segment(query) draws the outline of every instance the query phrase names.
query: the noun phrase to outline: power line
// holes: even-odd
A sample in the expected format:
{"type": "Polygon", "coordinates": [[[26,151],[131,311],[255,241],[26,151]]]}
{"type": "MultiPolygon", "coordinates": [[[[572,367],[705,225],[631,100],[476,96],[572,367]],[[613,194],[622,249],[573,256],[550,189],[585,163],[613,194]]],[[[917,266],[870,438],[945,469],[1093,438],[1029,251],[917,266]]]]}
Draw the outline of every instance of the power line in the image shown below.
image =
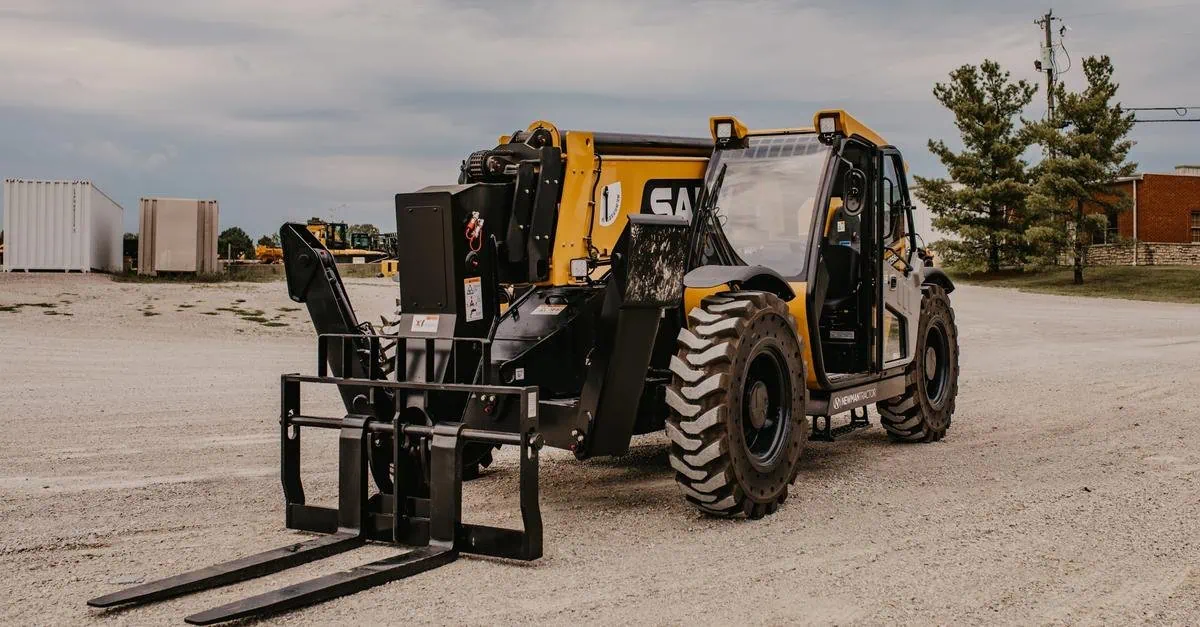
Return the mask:
{"type": "Polygon", "coordinates": [[[1141,111],[1173,111],[1178,116],[1175,118],[1134,119],[1135,123],[1165,123],[1188,122],[1200,122],[1200,118],[1188,117],[1191,110],[1200,108],[1196,106],[1170,106],[1166,107],[1134,107],[1126,108],[1125,110],[1134,112],[1141,111]]]}

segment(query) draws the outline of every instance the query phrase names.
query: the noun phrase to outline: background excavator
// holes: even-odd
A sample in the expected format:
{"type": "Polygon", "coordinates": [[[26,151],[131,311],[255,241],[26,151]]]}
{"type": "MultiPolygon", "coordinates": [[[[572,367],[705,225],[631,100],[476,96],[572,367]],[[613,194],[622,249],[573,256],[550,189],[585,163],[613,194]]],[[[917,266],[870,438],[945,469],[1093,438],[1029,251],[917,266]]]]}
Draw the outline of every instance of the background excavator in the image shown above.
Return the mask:
{"type": "MultiPolygon", "coordinates": [[[[337,263],[375,263],[395,256],[395,234],[350,233],[346,222],[327,222],[315,217],[307,220],[306,227],[313,235],[334,257],[337,263]]],[[[283,248],[279,247],[259,245],[256,249],[256,258],[263,263],[277,263],[283,260],[283,248]]]]}

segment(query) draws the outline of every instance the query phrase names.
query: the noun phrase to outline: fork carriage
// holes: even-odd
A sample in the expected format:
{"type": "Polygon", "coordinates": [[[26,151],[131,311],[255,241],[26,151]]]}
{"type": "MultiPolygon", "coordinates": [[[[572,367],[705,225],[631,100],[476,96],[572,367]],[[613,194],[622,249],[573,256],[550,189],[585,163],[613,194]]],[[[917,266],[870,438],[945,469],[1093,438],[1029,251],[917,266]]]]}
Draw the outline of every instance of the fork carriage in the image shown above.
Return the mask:
{"type": "MultiPolygon", "coordinates": [[[[405,368],[393,368],[394,379],[339,376],[358,372],[363,361],[371,365],[369,375],[382,377],[382,342],[394,342],[401,347],[414,337],[409,335],[324,334],[318,337],[318,375],[284,374],[281,378],[280,448],[286,527],[325,536],[141,585],[88,601],[93,608],[146,603],[260,577],[355,549],[371,541],[412,549],[394,556],[241,600],[186,617],[187,623],[204,625],[294,609],[417,574],[453,562],[462,553],[520,560],[535,560],[542,556],[542,527],[538,491],[538,463],[542,440],[537,427],[537,387],[405,381],[405,368]],[[519,450],[519,488],[522,529],[510,529],[462,522],[463,451],[466,444],[514,446],[519,450]],[[335,429],[340,431],[337,508],[307,504],[301,476],[301,434],[304,429],[335,429]],[[425,412],[438,394],[466,395],[471,403],[491,403],[508,399],[518,405],[522,419],[517,432],[469,428],[460,422],[437,422],[425,412]],[[303,414],[300,401],[302,384],[336,385],[355,394],[352,406],[363,411],[338,418],[303,414]],[[391,400],[391,420],[378,418],[384,399],[391,400]],[[428,458],[428,472],[413,463],[418,458],[428,458]]],[[[437,355],[431,339],[421,338],[432,349],[426,352],[429,369],[437,355]]]]}

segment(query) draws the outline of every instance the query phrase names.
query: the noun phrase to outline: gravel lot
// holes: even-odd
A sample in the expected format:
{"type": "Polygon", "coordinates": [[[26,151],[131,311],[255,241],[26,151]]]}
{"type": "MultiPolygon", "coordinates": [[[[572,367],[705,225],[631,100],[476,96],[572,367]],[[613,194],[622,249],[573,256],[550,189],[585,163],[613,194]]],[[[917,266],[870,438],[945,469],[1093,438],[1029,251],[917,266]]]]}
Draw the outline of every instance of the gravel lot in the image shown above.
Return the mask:
{"type": "MultiPolygon", "coordinates": [[[[877,426],[834,444],[810,444],[792,497],[778,514],[758,522],[709,520],[688,508],[674,487],[662,436],[640,438],[627,458],[578,462],[556,451],[545,456],[541,474],[547,556],[528,566],[469,557],[430,573],[275,618],[278,623],[631,624],[691,623],[1178,623],[1200,623],[1200,307],[1034,295],[999,289],[962,287],[952,295],[961,332],[962,374],[958,412],[945,442],[929,445],[891,445],[877,426]]],[[[293,542],[302,536],[284,530],[277,462],[278,375],[315,368],[315,347],[306,314],[287,299],[283,283],[198,285],[114,283],[102,275],[0,275],[0,556],[0,624],[179,623],[185,614],[394,553],[378,545],[252,582],[124,611],[103,612],[87,609],[85,599],[132,584],[293,542]]],[[[475,519],[515,520],[515,461],[507,450],[484,478],[467,485],[466,515],[475,519]]],[[[306,485],[314,502],[333,502],[336,434],[306,436],[306,485]]],[[[347,287],[362,319],[374,319],[393,304],[395,285],[383,280],[351,280],[347,287]]],[[[330,394],[304,400],[306,407],[336,416],[340,403],[330,394]]]]}

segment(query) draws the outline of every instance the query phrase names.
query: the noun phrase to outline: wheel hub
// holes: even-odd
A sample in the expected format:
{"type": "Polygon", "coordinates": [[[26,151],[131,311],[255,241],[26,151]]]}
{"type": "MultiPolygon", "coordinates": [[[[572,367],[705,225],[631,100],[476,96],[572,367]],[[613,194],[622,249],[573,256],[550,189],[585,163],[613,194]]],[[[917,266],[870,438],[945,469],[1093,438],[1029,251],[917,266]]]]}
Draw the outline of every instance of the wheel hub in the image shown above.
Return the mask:
{"type": "Polygon", "coordinates": [[[791,418],[790,411],[792,391],[783,357],[776,348],[769,347],[752,355],[743,385],[741,410],[743,435],[750,463],[764,473],[782,456],[791,418]]]}
{"type": "Polygon", "coordinates": [[[750,391],[749,415],[750,421],[754,428],[761,429],[765,426],[770,401],[767,386],[763,381],[756,381],[753,385],[750,391]]]}
{"type": "Polygon", "coordinates": [[[926,350],[923,357],[923,367],[926,397],[933,407],[940,407],[950,376],[949,370],[951,364],[947,336],[941,324],[934,324],[929,329],[926,339],[926,350]]]}

